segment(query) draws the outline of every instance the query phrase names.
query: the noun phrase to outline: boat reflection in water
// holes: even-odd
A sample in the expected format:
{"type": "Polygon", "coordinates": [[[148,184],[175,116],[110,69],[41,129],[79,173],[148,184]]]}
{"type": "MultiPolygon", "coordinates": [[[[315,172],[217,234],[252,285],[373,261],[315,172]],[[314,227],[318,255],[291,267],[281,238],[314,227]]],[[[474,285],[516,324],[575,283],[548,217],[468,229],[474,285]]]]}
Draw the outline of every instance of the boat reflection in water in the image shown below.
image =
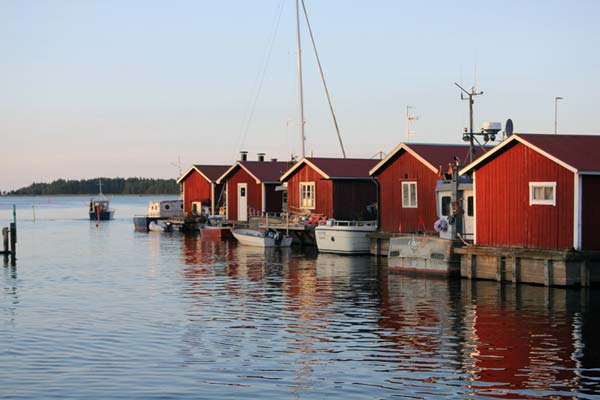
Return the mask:
{"type": "Polygon", "coordinates": [[[587,393],[600,394],[600,354],[595,339],[600,334],[596,314],[600,299],[597,291],[563,289],[422,277],[390,273],[371,256],[351,257],[291,249],[262,249],[240,246],[234,241],[206,241],[197,236],[184,236],[182,254],[185,266],[182,272],[181,300],[185,306],[186,327],[182,335],[181,357],[189,368],[201,368],[202,382],[217,386],[238,387],[240,396],[260,396],[272,389],[281,397],[320,397],[328,393],[353,393],[358,397],[480,397],[511,398],[570,397],[587,393]]]}

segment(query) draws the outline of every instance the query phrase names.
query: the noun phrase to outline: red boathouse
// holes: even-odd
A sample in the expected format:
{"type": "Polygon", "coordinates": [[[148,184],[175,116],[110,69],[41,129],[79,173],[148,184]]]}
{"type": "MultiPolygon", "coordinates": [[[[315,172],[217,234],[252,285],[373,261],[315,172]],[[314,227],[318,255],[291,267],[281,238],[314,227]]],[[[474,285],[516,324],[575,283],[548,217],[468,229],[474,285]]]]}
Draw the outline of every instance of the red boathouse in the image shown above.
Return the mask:
{"type": "Polygon", "coordinates": [[[600,221],[600,208],[597,204],[600,193],[600,158],[597,153],[600,148],[600,136],[578,135],[515,134],[489,152],[461,170],[461,174],[473,173],[475,197],[475,245],[485,246],[559,250],[600,250],[600,237],[595,230],[600,221]]]}
{"type": "Polygon", "coordinates": [[[379,194],[380,230],[384,232],[401,232],[432,231],[434,222],[438,219],[435,194],[436,183],[441,177],[441,171],[446,171],[449,164],[454,164],[456,159],[463,160],[467,158],[469,153],[469,146],[463,145],[439,144],[424,144],[402,143],[397,147],[368,172],[378,181],[379,194]]]}
{"type": "Polygon", "coordinates": [[[223,165],[193,165],[176,181],[182,188],[184,207],[184,213],[190,213],[199,214],[202,207],[210,207],[210,211],[212,215],[218,214],[219,208],[225,203],[225,195],[222,190],[222,185],[217,184],[217,179],[230,167],[223,165]]]}
{"type": "Polygon", "coordinates": [[[226,218],[230,220],[248,221],[249,217],[262,215],[267,212],[273,213],[282,212],[282,192],[275,189],[280,185],[279,178],[294,163],[290,162],[281,162],[274,159],[270,161],[264,161],[264,153],[258,153],[259,161],[247,161],[245,152],[242,152],[242,160],[238,161],[223,173],[216,182],[220,184],[225,184],[227,196],[226,213],[226,218]]]}
{"type": "Polygon", "coordinates": [[[318,214],[328,218],[332,218],[344,220],[360,220],[375,219],[368,211],[367,207],[376,204],[376,187],[369,175],[369,169],[375,165],[378,160],[364,159],[315,158],[304,158],[291,168],[279,179],[287,185],[288,209],[291,213],[309,213],[318,214]]]}

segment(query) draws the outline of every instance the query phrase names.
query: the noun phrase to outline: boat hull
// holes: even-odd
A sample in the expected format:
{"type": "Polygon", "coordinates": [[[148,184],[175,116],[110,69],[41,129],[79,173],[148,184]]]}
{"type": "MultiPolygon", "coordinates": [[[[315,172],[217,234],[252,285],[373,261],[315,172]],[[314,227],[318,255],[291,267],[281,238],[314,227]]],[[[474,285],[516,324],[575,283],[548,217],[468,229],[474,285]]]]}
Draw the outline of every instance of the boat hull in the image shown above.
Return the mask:
{"type": "Polygon", "coordinates": [[[114,210],[110,210],[106,211],[100,211],[99,215],[99,219],[98,217],[98,213],[95,211],[90,211],[89,214],[90,220],[109,220],[113,219],[114,214],[114,210]]]}
{"type": "Polygon", "coordinates": [[[250,230],[242,229],[235,229],[231,231],[233,235],[238,241],[242,245],[247,246],[267,248],[280,247],[290,247],[292,243],[292,237],[288,236],[283,236],[279,242],[274,237],[264,236],[259,236],[260,232],[250,230]]]}
{"type": "Polygon", "coordinates": [[[397,237],[390,238],[388,261],[388,268],[394,270],[398,270],[438,275],[457,276],[460,274],[460,260],[453,250],[456,244],[454,241],[435,237],[416,235],[405,235],[397,237]]]}
{"type": "Polygon", "coordinates": [[[376,230],[376,225],[366,225],[362,226],[352,225],[345,226],[341,225],[320,225],[315,228],[315,233],[317,245],[319,252],[327,253],[348,254],[368,254],[370,251],[370,239],[368,235],[376,230]]]}

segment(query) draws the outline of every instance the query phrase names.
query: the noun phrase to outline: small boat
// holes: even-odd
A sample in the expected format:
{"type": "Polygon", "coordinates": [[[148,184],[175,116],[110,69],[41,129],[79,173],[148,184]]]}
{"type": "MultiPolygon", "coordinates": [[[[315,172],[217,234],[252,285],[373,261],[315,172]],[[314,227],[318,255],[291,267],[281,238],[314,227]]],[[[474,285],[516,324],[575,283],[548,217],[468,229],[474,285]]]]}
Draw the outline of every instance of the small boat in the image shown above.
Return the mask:
{"type": "Polygon", "coordinates": [[[292,243],[292,237],[285,235],[281,232],[270,230],[238,229],[233,229],[231,232],[241,245],[266,248],[277,247],[290,247],[292,243]]]}
{"type": "Polygon", "coordinates": [[[370,252],[370,239],[367,234],[377,231],[377,221],[346,221],[331,219],[320,221],[319,225],[315,228],[315,233],[317,245],[319,252],[329,253],[352,254],[364,254],[370,252]]]}
{"type": "Polygon", "coordinates": [[[102,184],[99,180],[99,193],[97,197],[90,199],[89,206],[89,216],[90,220],[109,220],[113,219],[114,214],[115,210],[110,207],[110,201],[103,195],[102,190],[102,184]]]}
{"type": "Polygon", "coordinates": [[[134,227],[135,231],[147,232],[151,230],[156,231],[161,231],[165,232],[173,230],[173,224],[167,221],[170,218],[183,217],[183,200],[166,200],[164,201],[151,201],[148,207],[148,211],[146,215],[135,215],[133,218],[134,227]]]}
{"type": "Polygon", "coordinates": [[[224,226],[223,224],[224,216],[218,215],[214,216],[209,216],[207,219],[207,223],[203,225],[200,231],[202,239],[214,239],[218,240],[222,239],[233,238],[231,231],[231,226],[224,226]]]}
{"type": "Polygon", "coordinates": [[[163,220],[158,220],[152,219],[148,224],[148,230],[150,231],[161,232],[173,232],[173,225],[171,222],[163,220]]]}

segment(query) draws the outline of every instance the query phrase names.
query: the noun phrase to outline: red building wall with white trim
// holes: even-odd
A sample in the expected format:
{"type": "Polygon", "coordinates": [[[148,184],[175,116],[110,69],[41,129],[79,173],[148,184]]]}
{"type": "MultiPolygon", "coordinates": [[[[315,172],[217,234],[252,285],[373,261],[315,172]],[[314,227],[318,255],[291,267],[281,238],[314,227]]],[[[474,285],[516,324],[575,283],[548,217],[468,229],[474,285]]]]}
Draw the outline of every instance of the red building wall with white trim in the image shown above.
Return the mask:
{"type": "Polygon", "coordinates": [[[297,169],[287,180],[288,198],[288,208],[291,213],[297,213],[302,211],[300,204],[300,182],[315,182],[315,208],[310,211],[316,214],[321,214],[330,218],[334,218],[333,201],[333,189],[332,181],[324,179],[322,175],[316,171],[310,166],[306,164],[297,169]]]}
{"type": "Polygon", "coordinates": [[[237,209],[238,198],[237,187],[238,183],[247,183],[247,193],[248,215],[249,217],[257,213],[260,213],[262,209],[262,189],[261,184],[257,184],[255,179],[242,168],[238,167],[228,178],[226,182],[227,188],[227,215],[229,220],[238,220],[237,209]]]}
{"type": "Polygon", "coordinates": [[[418,222],[423,222],[427,231],[433,231],[433,225],[438,218],[436,207],[435,194],[436,181],[441,178],[425,165],[412,155],[406,152],[402,152],[385,166],[377,176],[380,188],[379,207],[381,230],[385,232],[412,232],[424,229],[418,222]],[[402,208],[402,182],[417,181],[417,208],[402,208]]]}
{"type": "Polygon", "coordinates": [[[191,212],[191,202],[202,201],[203,206],[211,206],[211,200],[212,192],[211,183],[206,180],[201,174],[194,170],[188,174],[182,182],[184,189],[184,212],[191,212]]]}
{"type": "Polygon", "coordinates": [[[476,195],[475,203],[476,209],[476,244],[484,246],[499,246],[547,249],[570,249],[573,245],[574,181],[574,174],[570,171],[519,142],[476,170],[474,175],[476,195]],[[529,205],[529,182],[556,182],[556,206],[546,205],[529,205]]]}

